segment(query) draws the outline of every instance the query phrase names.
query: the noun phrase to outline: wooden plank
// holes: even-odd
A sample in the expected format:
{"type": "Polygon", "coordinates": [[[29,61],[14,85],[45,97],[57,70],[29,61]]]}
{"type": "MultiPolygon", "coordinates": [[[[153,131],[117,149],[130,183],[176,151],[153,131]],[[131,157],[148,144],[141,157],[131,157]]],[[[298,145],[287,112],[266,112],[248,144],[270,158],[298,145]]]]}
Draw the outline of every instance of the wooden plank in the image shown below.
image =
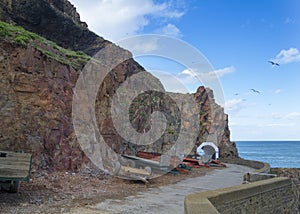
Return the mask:
{"type": "Polygon", "coordinates": [[[147,163],[151,165],[155,165],[160,166],[160,163],[157,161],[150,160],[142,158],[136,157],[137,156],[122,155],[123,157],[131,159],[140,161],[146,163],[147,163]]]}
{"type": "Polygon", "coordinates": [[[2,153],[6,153],[7,155],[7,157],[11,157],[24,158],[30,158],[31,156],[31,154],[23,153],[14,153],[8,152],[10,153],[6,152],[2,152],[2,153]]]}
{"type": "Polygon", "coordinates": [[[25,161],[27,162],[21,161],[3,161],[3,163],[0,159],[0,165],[20,165],[30,167],[30,161],[25,161]]]}
{"type": "Polygon", "coordinates": [[[11,165],[4,164],[0,164],[0,171],[1,169],[5,169],[8,168],[6,169],[19,170],[29,170],[30,168],[30,164],[29,166],[21,165],[15,165],[11,164],[11,165]]]}
{"type": "Polygon", "coordinates": [[[4,159],[19,160],[30,160],[31,156],[26,157],[24,156],[12,156],[8,155],[5,157],[0,157],[0,159],[4,159]]]}
{"type": "Polygon", "coordinates": [[[0,178],[8,178],[17,179],[17,178],[21,179],[25,179],[27,178],[29,174],[28,175],[28,170],[20,170],[4,169],[0,169],[0,178]]]}
{"type": "Polygon", "coordinates": [[[5,168],[10,168],[17,169],[22,168],[20,169],[25,169],[29,170],[30,168],[30,161],[24,162],[16,161],[18,162],[12,161],[6,160],[8,161],[0,161],[0,168],[4,167],[5,168]]]}
{"type": "Polygon", "coordinates": [[[159,161],[160,161],[160,159],[161,155],[150,153],[139,151],[138,150],[137,155],[138,157],[150,160],[159,161]]]}
{"type": "Polygon", "coordinates": [[[0,157],[0,163],[13,162],[17,163],[20,162],[26,163],[30,162],[31,158],[22,159],[16,158],[10,158],[0,157]]]}
{"type": "Polygon", "coordinates": [[[143,169],[132,168],[130,167],[121,166],[121,170],[125,172],[136,174],[147,176],[150,176],[150,173],[143,169]]]}
{"type": "Polygon", "coordinates": [[[22,153],[12,152],[4,151],[0,151],[0,153],[6,153],[7,155],[7,157],[15,157],[26,158],[30,158],[31,156],[31,154],[27,153],[22,153]]]}
{"type": "Polygon", "coordinates": [[[8,179],[18,179],[22,180],[23,179],[27,179],[29,175],[31,167],[31,161],[32,155],[27,153],[19,153],[3,151],[0,151],[0,180],[8,179]]]}
{"type": "Polygon", "coordinates": [[[134,175],[130,174],[132,175],[125,175],[117,176],[120,178],[130,180],[138,180],[144,182],[146,184],[150,182],[146,179],[149,179],[138,175],[134,175]]]}
{"type": "Polygon", "coordinates": [[[0,151],[1,155],[2,154],[6,156],[0,156],[0,161],[10,160],[15,161],[30,161],[31,159],[32,154],[31,156],[31,154],[19,153],[15,153],[0,151]]]}

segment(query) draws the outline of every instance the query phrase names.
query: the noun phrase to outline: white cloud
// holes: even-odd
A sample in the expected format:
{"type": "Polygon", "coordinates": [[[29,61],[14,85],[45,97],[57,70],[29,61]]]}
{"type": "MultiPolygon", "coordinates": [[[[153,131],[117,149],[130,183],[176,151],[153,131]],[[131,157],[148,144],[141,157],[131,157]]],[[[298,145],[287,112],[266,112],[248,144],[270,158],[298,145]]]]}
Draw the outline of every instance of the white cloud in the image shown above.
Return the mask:
{"type": "Polygon", "coordinates": [[[293,123],[270,123],[268,124],[259,124],[258,126],[263,128],[266,127],[292,127],[296,125],[293,123]]]}
{"type": "Polygon", "coordinates": [[[196,72],[195,72],[190,69],[186,69],[184,70],[179,74],[181,75],[185,75],[195,77],[197,76],[196,72]]]}
{"type": "Polygon", "coordinates": [[[199,72],[195,70],[190,69],[186,69],[182,71],[179,75],[180,76],[186,76],[195,78],[199,78],[201,80],[208,80],[220,78],[227,74],[232,73],[235,71],[235,68],[232,66],[212,71],[206,72],[199,72]]]}
{"type": "Polygon", "coordinates": [[[222,77],[227,74],[232,73],[236,70],[235,69],[232,65],[231,67],[228,67],[221,69],[216,70],[211,72],[211,76],[213,72],[214,73],[219,77],[222,77]]]}
{"type": "Polygon", "coordinates": [[[294,62],[296,62],[300,61],[300,53],[298,49],[296,48],[291,48],[287,50],[281,50],[276,56],[273,60],[278,63],[281,64],[286,64],[294,62]]]}
{"type": "MultiPolygon", "coordinates": [[[[205,85],[213,89],[214,90],[215,98],[221,106],[225,105],[223,102],[223,93],[222,89],[217,87],[214,83],[221,77],[227,74],[234,72],[235,68],[231,66],[223,69],[220,69],[204,73],[200,73],[195,71],[191,69],[186,69],[179,73],[175,75],[162,72],[154,70],[150,71],[154,76],[158,77],[165,87],[166,91],[171,92],[194,93],[200,85],[205,85]],[[222,99],[221,99],[217,96],[222,96],[222,99]],[[209,83],[212,83],[210,87],[209,83]]],[[[245,100],[240,100],[243,101],[245,100]]]]}
{"type": "Polygon", "coordinates": [[[272,119],[279,120],[283,118],[283,116],[281,114],[277,113],[272,113],[271,116],[272,119]]]}
{"type": "Polygon", "coordinates": [[[300,119],[300,112],[293,112],[288,114],[284,117],[287,119],[298,120],[300,119]]]}
{"type": "Polygon", "coordinates": [[[157,31],[158,34],[162,34],[164,35],[176,37],[180,37],[182,36],[180,31],[175,25],[168,23],[170,24],[168,24],[162,28],[157,31]]]}
{"type": "MultiPolygon", "coordinates": [[[[226,113],[227,113],[231,116],[236,116],[241,110],[248,109],[252,109],[250,108],[256,106],[256,103],[250,102],[246,102],[246,100],[244,99],[233,99],[225,102],[224,108],[226,113]]],[[[244,118],[250,119],[248,118],[253,118],[253,115],[247,114],[242,116],[244,118]]],[[[239,122],[243,121],[243,119],[242,118],[239,122]]],[[[241,118],[241,115],[238,117],[241,118]]]]}
{"type": "MultiPolygon", "coordinates": [[[[257,114],[257,108],[246,108],[248,109],[243,109],[243,113],[235,115],[233,114],[229,114],[230,127],[233,139],[262,139],[267,140],[278,139],[276,140],[285,139],[300,139],[300,130],[299,126],[300,112],[293,112],[287,113],[279,112],[273,113],[257,114]]],[[[247,102],[245,107],[247,107],[247,102]]]]}
{"type": "Polygon", "coordinates": [[[284,92],[284,90],[279,88],[277,89],[272,89],[268,90],[269,93],[274,94],[280,94],[284,92]]]}
{"type": "Polygon", "coordinates": [[[295,120],[295,122],[298,122],[300,118],[300,112],[292,112],[284,114],[280,113],[272,113],[272,118],[278,120],[287,120],[292,121],[290,120],[295,120]]]}
{"type": "Polygon", "coordinates": [[[150,38],[146,37],[137,37],[133,39],[124,40],[120,41],[122,42],[116,43],[126,49],[130,50],[133,54],[134,55],[136,56],[145,54],[150,53],[158,49],[159,49],[158,40],[157,38],[153,37],[150,38]]]}
{"type": "Polygon", "coordinates": [[[227,74],[231,73],[235,71],[235,68],[232,66],[227,68],[206,72],[197,72],[196,70],[190,69],[186,69],[176,75],[177,78],[192,92],[196,91],[196,90],[200,85],[204,85],[214,90],[215,98],[218,102],[218,103],[222,105],[223,101],[223,93],[222,88],[219,87],[219,78],[220,78],[227,74]]]}
{"type": "MultiPolygon", "coordinates": [[[[172,19],[177,19],[183,16],[184,12],[172,6],[171,2],[157,3],[152,0],[92,0],[88,1],[76,0],[70,0],[77,8],[81,15],[81,19],[88,23],[90,29],[102,36],[113,41],[116,41],[126,37],[138,34],[154,19],[159,18],[162,22],[166,22],[172,19]]],[[[167,28],[173,28],[173,34],[176,30],[174,24],[167,28]]]]}
{"type": "Polygon", "coordinates": [[[175,76],[174,76],[169,73],[164,72],[160,71],[156,71],[154,70],[150,72],[160,80],[164,87],[167,92],[184,93],[188,93],[190,92],[189,89],[186,88],[182,81],[175,76]]]}
{"type": "MultiPolygon", "coordinates": [[[[224,106],[225,112],[229,114],[230,116],[234,116],[242,110],[247,108],[255,106],[257,104],[253,103],[245,102],[245,100],[243,99],[234,99],[226,101],[224,106]]],[[[242,116],[245,117],[249,117],[249,115],[245,115],[247,116],[242,116]]],[[[251,119],[251,116],[250,117],[251,119]]]]}
{"type": "Polygon", "coordinates": [[[282,89],[278,89],[274,91],[275,94],[279,94],[283,92],[283,90],[282,89]]]}
{"type": "Polygon", "coordinates": [[[243,106],[243,100],[241,99],[235,99],[227,101],[225,103],[225,111],[228,112],[232,112],[232,111],[236,112],[241,110],[243,106]]]}

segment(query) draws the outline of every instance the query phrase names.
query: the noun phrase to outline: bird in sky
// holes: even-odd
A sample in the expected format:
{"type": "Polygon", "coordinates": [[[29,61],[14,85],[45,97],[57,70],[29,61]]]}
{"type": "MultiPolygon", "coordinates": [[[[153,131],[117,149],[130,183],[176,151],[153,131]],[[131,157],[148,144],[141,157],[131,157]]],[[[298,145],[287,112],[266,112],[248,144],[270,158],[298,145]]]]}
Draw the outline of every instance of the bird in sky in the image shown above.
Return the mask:
{"type": "Polygon", "coordinates": [[[261,92],[257,90],[253,89],[249,89],[255,93],[261,94],[261,92]]]}
{"type": "Polygon", "coordinates": [[[279,64],[273,61],[267,61],[273,65],[271,66],[281,66],[279,64]]]}

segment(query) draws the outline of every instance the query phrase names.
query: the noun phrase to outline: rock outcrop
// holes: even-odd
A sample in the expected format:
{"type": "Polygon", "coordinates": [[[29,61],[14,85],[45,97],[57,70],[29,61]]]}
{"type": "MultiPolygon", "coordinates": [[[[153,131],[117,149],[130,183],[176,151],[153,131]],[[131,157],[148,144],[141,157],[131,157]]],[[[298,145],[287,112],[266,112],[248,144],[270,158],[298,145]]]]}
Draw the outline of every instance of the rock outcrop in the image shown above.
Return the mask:
{"type": "Polygon", "coordinates": [[[77,144],[72,125],[71,117],[72,89],[79,75],[74,68],[49,58],[40,51],[35,48],[28,46],[24,46],[0,39],[0,54],[1,58],[0,62],[1,66],[0,70],[1,80],[0,86],[1,100],[0,113],[2,120],[0,131],[1,150],[5,150],[33,152],[33,165],[38,168],[75,169],[85,162],[83,153],[77,144]]]}
{"type": "MultiPolygon", "coordinates": [[[[0,22],[0,74],[1,78],[0,87],[0,113],[2,120],[0,127],[0,149],[5,150],[20,151],[24,151],[33,153],[33,163],[35,168],[51,168],[60,170],[67,169],[75,170],[88,163],[88,159],[82,151],[77,141],[72,123],[72,100],[74,88],[80,73],[78,72],[90,58],[80,52],[75,52],[58,47],[57,45],[39,36],[26,31],[24,29],[0,22]]],[[[141,66],[129,59],[114,69],[104,82],[105,87],[99,93],[100,106],[106,106],[108,94],[112,95],[121,82],[125,80],[127,76],[144,70],[141,66]]],[[[102,107],[102,111],[104,115],[109,115],[109,109],[102,107]]]]}
{"type": "MultiPolygon", "coordinates": [[[[220,153],[220,157],[225,158],[238,157],[238,154],[235,143],[230,141],[230,131],[228,125],[228,115],[224,114],[224,109],[215,102],[214,98],[213,91],[206,87],[200,86],[195,94],[167,93],[167,96],[154,92],[145,93],[138,96],[133,102],[132,108],[130,109],[133,126],[141,133],[149,131],[152,125],[149,119],[151,114],[155,111],[163,112],[168,120],[166,130],[161,137],[161,138],[149,146],[139,146],[133,145],[126,141],[122,140],[122,151],[126,151],[126,153],[136,152],[136,150],[158,153],[166,153],[173,147],[178,140],[184,140],[182,139],[178,139],[183,132],[185,134],[184,139],[191,139],[192,141],[185,144],[192,143],[192,147],[186,144],[186,148],[192,148],[192,154],[196,154],[197,147],[204,142],[214,142],[219,147],[220,153]],[[199,127],[195,127],[192,118],[197,116],[199,119],[199,127]],[[192,99],[195,100],[196,107],[195,109],[192,102],[184,102],[188,99],[192,99]],[[188,109],[183,116],[182,109],[188,109]],[[198,133],[196,136],[193,136],[194,131],[198,133]],[[181,106],[181,108],[175,104],[174,101],[181,106]]],[[[186,153],[191,152],[187,150],[186,153]]]]}
{"type": "Polygon", "coordinates": [[[230,137],[230,132],[228,124],[228,115],[224,113],[224,109],[216,103],[214,98],[213,91],[208,88],[202,86],[198,88],[196,94],[195,92],[195,97],[199,106],[200,116],[199,120],[200,124],[200,130],[198,139],[196,143],[196,146],[200,145],[203,142],[207,141],[216,143],[218,145],[220,152],[220,157],[225,158],[238,157],[238,153],[235,142],[231,142],[230,137]]]}
{"type": "MultiPolygon", "coordinates": [[[[48,40],[23,30],[3,23],[0,27],[0,113],[2,121],[0,128],[0,150],[21,150],[34,153],[34,168],[49,168],[59,170],[76,170],[89,163],[88,159],[82,151],[77,140],[71,118],[73,89],[79,76],[79,71],[90,58],[85,53],[91,56],[111,43],[89,31],[86,24],[80,21],[79,15],[71,4],[66,0],[1,0],[0,19],[13,24],[19,25],[50,40],[48,40]],[[59,46],[69,49],[64,49],[59,46]]],[[[128,142],[120,137],[113,125],[110,113],[111,98],[122,83],[133,74],[146,71],[137,63],[133,59],[129,59],[116,67],[105,79],[97,96],[96,105],[96,114],[98,126],[106,141],[117,153],[124,153],[133,154],[138,150],[161,152],[168,150],[177,138],[179,127],[175,125],[178,118],[170,118],[169,125],[163,137],[150,147],[145,146],[137,147],[128,142]]],[[[174,97],[193,96],[200,108],[191,110],[191,114],[196,111],[200,112],[199,122],[200,126],[199,135],[195,142],[196,146],[207,140],[212,141],[219,145],[221,157],[237,157],[238,153],[234,143],[230,141],[230,132],[228,126],[228,117],[220,106],[215,103],[212,91],[201,86],[196,93],[191,95],[184,95],[176,94],[174,97]]],[[[163,102],[150,102],[150,104],[141,104],[152,99],[151,95],[142,97],[132,106],[131,119],[133,125],[138,131],[143,132],[150,128],[147,116],[156,109],[170,112],[179,115],[175,106],[170,105],[170,100],[165,98],[163,102]]],[[[156,78],[152,77],[152,81],[159,85],[162,85],[156,78]]],[[[189,123],[184,124],[189,128],[189,123]]]]}
{"type": "Polygon", "coordinates": [[[18,25],[24,27],[26,30],[37,33],[47,39],[52,41],[65,48],[77,51],[82,51],[89,55],[93,56],[97,52],[111,42],[105,40],[89,30],[86,23],[80,21],[80,17],[75,8],[69,1],[65,0],[2,0],[0,3],[0,20],[18,25]]]}

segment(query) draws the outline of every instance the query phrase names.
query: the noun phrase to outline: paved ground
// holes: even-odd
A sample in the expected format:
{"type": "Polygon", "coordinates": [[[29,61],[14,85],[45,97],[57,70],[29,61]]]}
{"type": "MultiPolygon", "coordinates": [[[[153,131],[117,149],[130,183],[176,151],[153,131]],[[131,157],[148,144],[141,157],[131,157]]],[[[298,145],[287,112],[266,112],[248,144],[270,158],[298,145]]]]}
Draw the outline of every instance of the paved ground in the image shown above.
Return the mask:
{"type": "Polygon", "coordinates": [[[220,170],[215,170],[201,177],[187,179],[174,184],[158,188],[154,188],[146,192],[143,192],[135,196],[130,196],[123,200],[114,200],[108,199],[97,205],[91,209],[85,210],[86,212],[95,213],[115,214],[120,213],[124,214],[153,213],[161,214],[170,213],[175,214],[184,212],[184,199],[185,195],[203,191],[211,190],[228,187],[241,184],[243,175],[248,172],[253,171],[251,168],[237,165],[229,165],[229,163],[227,168],[220,170]]]}

